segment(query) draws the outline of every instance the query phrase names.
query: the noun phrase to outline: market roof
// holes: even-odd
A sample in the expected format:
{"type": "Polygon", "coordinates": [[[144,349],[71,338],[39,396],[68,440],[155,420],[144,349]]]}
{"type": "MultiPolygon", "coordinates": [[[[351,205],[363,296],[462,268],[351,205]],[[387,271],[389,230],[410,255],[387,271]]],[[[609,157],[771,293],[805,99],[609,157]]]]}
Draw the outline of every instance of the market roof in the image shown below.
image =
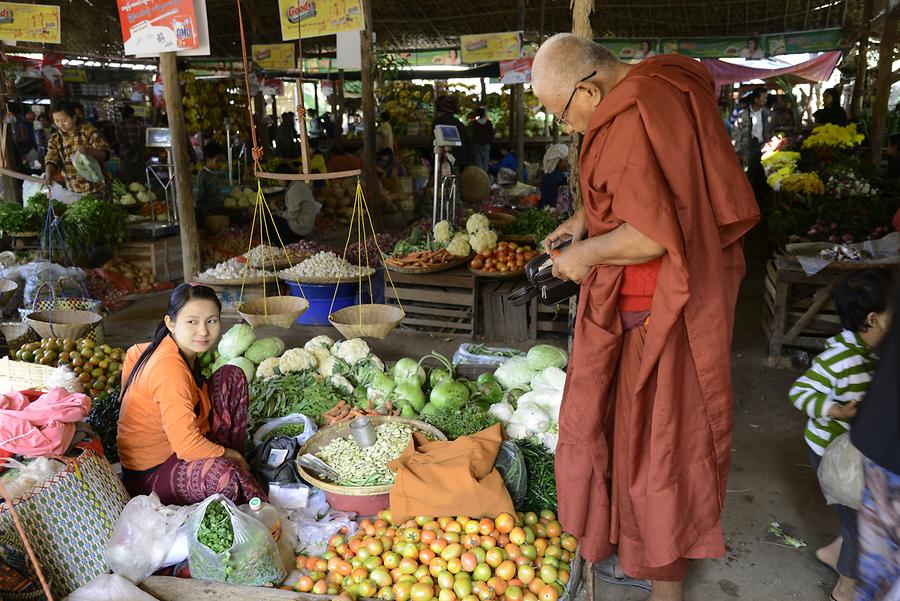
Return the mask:
{"type": "MultiPolygon", "coordinates": [[[[746,36],[778,32],[822,29],[850,25],[858,21],[863,0],[597,0],[592,21],[596,37],[639,37],[746,36]]],[[[457,46],[459,35],[516,30],[518,0],[496,0],[489,4],[481,0],[459,0],[439,2],[432,0],[371,0],[378,44],[392,49],[436,48],[457,46]]],[[[46,45],[43,50],[111,56],[122,55],[122,45],[116,0],[35,0],[37,4],[62,4],[62,45],[46,45]]],[[[240,55],[236,0],[207,0],[212,57],[234,57],[240,55]]],[[[526,39],[536,41],[540,35],[572,30],[570,0],[526,0],[526,39]]],[[[277,0],[244,0],[245,21],[249,43],[272,43],[281,41],[277,0]]],[[[304,45],[304,55],[334,48],[334,36],[308,40],[304,45]]],[[[34,45],[22,44],[29,49],[35,49],[34,45]]]]}

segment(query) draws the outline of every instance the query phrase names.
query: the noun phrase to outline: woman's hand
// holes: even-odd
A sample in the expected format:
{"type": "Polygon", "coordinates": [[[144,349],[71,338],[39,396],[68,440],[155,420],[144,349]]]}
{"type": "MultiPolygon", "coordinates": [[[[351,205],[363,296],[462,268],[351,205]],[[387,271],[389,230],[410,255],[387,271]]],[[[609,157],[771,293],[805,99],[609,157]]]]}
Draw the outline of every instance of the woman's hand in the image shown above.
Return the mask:
{"type": "Polygon", "coordinates": [[[545,242],[545,251],[549,253],[552,248],[562,242],[569,240],[577,241],[583,239],[587,233],[587,225],[584,213],[584,209],[579,209],[574,215],[559,226],[559,227],[546,237],[545,242]]]}
{"type": "Polygon", "coordinates": [[[226,447],[223,456],[223,458],[227,459],[232,461],[242,468],[249,472],[251,471],[249,465],[243,456],[237,451],[226,447]]]}
{"type": "Polygon", "coordinates": [[[554,276],[560,279],[572,281],[580,284],[590,271],[592,266],[584,261],[580,253],[580,245],[573,244],[562,251],[555,251],[552,260],[552,271],[554,276]]]}

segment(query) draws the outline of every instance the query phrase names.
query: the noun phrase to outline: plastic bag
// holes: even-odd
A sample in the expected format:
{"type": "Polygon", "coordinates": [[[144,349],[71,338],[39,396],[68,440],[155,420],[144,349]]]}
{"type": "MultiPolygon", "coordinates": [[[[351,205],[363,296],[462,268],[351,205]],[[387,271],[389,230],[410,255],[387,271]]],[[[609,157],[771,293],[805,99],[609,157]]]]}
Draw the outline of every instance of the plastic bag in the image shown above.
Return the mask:
{"type": "Polygon", "coordinates": [[[839,504],[858,510],[862,499],[864,482],[863,469],[863,459],[862,455],[851,442],[849,432],[839,436],[827,446],[818,470],[818,477],[821,488],[828,504],[839,504]]]}
{"type": "Polygon", "coordinates": [[[316,427],[313,421],[300,413],[296,413],[270,421],[256,431],[253,437],[255,448],[250,463],[254,473],[261,481],[271,483],[275,482],[288,483],[298,482],[297,474],[294,468],[294,462],[301,447],[316,431],[316,427]],[[292,424],[303,424],[303,430],[301,434],[292,437],[288,436],[276,435],[266,440],[266,435],[280,427],[292,424]]]}
{"type": "Polygon", "coordinates": [[[296,436],[292,437],[300,446],[311,438],[317,430],[317,426],[311,419],[304,415],[299,413],[293,413],[284,417],[272,420],[260,427],[255,433],[253,437],[254,445],[259,445],[264,443],[266,434],[279,427],[286,425],[303,423],[304,429],[302,433],[296,436]]]}
{"type": "Polygon", "coordinates": [[[101,574],[88,583],[82,586],[66,597],[63,601],[156,601],[154,597],[143,591],[128,580],[116,574],[101,574]]]}
{"type": "Polygon", "coordinates": [[[139,496],[130,500],[120,516],[105,552],[106,562],[114,572],[137,584],[141,582],[166,564],[166,560],[174,544],[178,531],[189,517],[195,506],[182,507],[178,506],[163,506],[155,492],[148,496],[139,496]]]}
{"type": "Polygon", "coordinates": [[[19,268],[19,274],[25,283],[24,296],[23,300],[25,309],[31,309],[35,296],[40,295],[40,299],[49,299],[54,295],[59,296],[80,297],[85,295],[85,273],[78,267],[67,267],[46,261],[35,261],[19,268]]]}
{"type": "Polygon", "coordinates": [[[85,153],[75,152],[72,156],[72,162],[75,167],[76,171],[81,178],[92,183],[98,183],[104,181],[103,175],[99,161],[94,157],[85,153]]]}
{"type": "Polygon", "coordinates": [[[286,520],[283,526],[283,536],[289,536],[288,541],[296,552],[313,556],[320,555],[327,550],[329,538],[340,532],[343,528],[347,529],[348,537],[353,535],[358,527],[353,519],[356,514],[332,510],[325,499],[324,492],[314,488],[309,497],[306,508],[289,511],[285,512],[286,520]]]}
{"type": "MultiPolygon", "coordinates": [[[[22,197],[26,202],[38,194],[46,194],[49,198],[50,188],[46,183],[41,183],[30,181],[23,181],[22,188],[22,197]]],[[[45,179],[45,174],[41,174],[40,177],[45,179]]]]}
{"type": "Polygon", "coordinates": [[[198,506],[189,519],[189,566],[192,578],[252,586],[278,585],[285,579],[286,573],[278,548],[268,529],[260,521],[239,511],[230,500],[221,495],[213,495],[198,506]],[[233,540],[231,547],[219,553],[212,550],[199,540],[201,526],[209,508],[212,503],[219,503],[229,516],[233,540]]]}
{"type": "Polygon", "coordinates": [[[522,509],[527,491],[528,485],[527,473],[524,456],[518,446],[512,441],[506,440],[501,445],[495,463],[495,467],[501,474],[507,489],[517,510],[522,509]]]}
{"type": "Polygon", "coordinates": [[[10,501],[14,501],[19,497],[29,492],[36,487],[50,479],[66,468],[65,464],[57,460],[44,457],[39,457],[25,463],[20,462],[12,458],[0,459],[0,468],[6,468],[12,470],[3,474],[2,480],[10,501]]]}
{"type": "Polygon", "coordinates": [[[82,197],[82,194],[71,191],[59,184],[60,183],[53,182],[50,187],[49,198],[59,201],[66,205],[71,205],[82,197]]]}

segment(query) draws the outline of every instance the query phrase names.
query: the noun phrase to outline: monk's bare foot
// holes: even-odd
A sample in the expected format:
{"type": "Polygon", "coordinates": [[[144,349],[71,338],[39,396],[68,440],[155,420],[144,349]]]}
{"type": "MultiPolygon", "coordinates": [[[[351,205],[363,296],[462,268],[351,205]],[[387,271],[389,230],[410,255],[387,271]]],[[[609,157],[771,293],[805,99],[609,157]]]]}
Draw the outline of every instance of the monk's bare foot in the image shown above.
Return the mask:
{"type": "Polygon", "coordinates": [[[652,591],[647,601],[684,601],[683,582],[651,581],[652,591]]]}
{"type": "Polygon", "coordinates": [[[817,550],[814,554],[818,560],[832,569],[836,571],[836,568],[839,557],[843,539],[839,536],[830,544],[817,550]]]}
{"type": "Polygon", "coordinates": [[[840,577],[832,592],[832,598],[836,601],[853,601],[857,581],[840,575],[840,577]]]}

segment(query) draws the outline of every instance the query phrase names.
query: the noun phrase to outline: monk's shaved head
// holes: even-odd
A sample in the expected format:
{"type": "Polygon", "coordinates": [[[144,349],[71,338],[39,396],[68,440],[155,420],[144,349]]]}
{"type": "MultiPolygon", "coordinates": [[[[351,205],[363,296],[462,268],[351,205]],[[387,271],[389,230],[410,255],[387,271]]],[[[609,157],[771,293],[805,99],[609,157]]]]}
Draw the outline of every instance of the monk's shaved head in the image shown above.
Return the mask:
{"type": "Polygon", "coordinates": [[[546,106],[556,108],[565,103],[576,83],[588,75],[593,71],[597,71],[597,79],[604,79],[608,72],[614,71],[621,63],[606,49],[590,40],[568,33],[561,33],[550,38],[541,45],[533,61],[532,74],[532,86],[535,93],[546,106]]]}

